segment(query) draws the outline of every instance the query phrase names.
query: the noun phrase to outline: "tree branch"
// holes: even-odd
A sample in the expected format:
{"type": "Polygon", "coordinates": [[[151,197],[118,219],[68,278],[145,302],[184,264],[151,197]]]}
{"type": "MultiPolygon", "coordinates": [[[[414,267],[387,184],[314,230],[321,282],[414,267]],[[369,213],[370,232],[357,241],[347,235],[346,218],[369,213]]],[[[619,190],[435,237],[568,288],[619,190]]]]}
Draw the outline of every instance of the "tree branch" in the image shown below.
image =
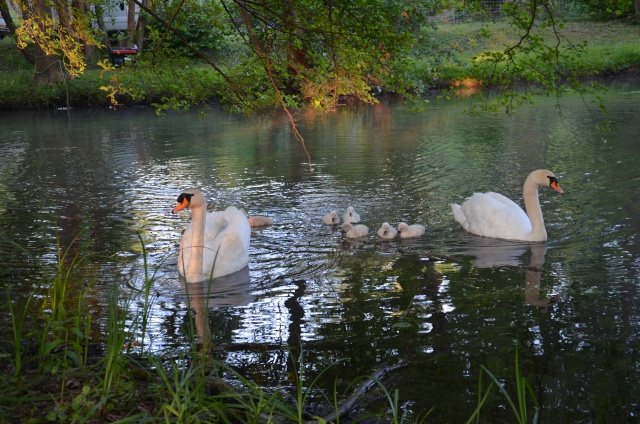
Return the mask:
{"type": "Polygon", "coordinates": [[[408,361],[402,361],[391,367],[386,366],[379,369],[369,378],[356,388],[353,394],[340,406],[337,411],[322,418],[323,422],[331,422],[348,415],[360,399],[362,395],[372,388],[376,384],[381,384],[380,381],[388,373],[405,367],[408,365],[408,361]]]}
{"type": "Polygon", "coordinates": [[[241,103],[246,105],[253,110],[252,104],[246,101],[240,89],[230,77],[219,67],[204,54],[190,44],[178,30],[174,28],[166,22],[140,0],[133,0],[140,8],[151,16],[164,26],[165,28],[169,30],[182,41],[185,46],[199,57],[206,63],[213,67],[231,87],[234,94],[241,103]]]}

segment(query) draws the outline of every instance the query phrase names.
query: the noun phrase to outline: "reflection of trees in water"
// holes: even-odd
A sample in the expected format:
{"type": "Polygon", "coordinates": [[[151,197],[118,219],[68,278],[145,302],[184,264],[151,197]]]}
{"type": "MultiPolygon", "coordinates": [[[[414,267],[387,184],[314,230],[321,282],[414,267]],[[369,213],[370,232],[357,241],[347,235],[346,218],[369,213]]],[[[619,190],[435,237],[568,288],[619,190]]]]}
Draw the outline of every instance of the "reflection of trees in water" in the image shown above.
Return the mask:
{"type": "MultiPolygon", "coordinates": [[[[423,402],[425,408],[435,405],[440,409],[431,418],[447,422],[459,420],[467,402],[470,409],[474,402],[468,388],[476,386],[481,364],[486,366],[500,376],[513,376],[515,343],[544,348],[554,335],[547,325],[549,314],[543,313],[552,302],[540,294],[540,286],[546,248],[544,244],[525,244],[479,239],[466,244],[469,249],[453,258],[444,258],[440,260],[426,260],[409,256],[401,258],[393,265],[399,269],[398,282],[403,286],[402,297],[411,298],[420,294],[428,297],[431,315],[428,320],[434,326],[426,336],[406,331],[405,335],[416,340],[414,351],[407,349],[407,356],[411,362],[409,375],[399,383],[400,390],[413,399],[420,399],[422,393],[428,392],[431,396],[423,402]],[[459,400],[460,411],[442,409],[452,406],[448,399],[452,396],[459,400]]],[[[548,373],[548,365],[537,361],[536,352],[522,348],[521,360],[528,376],[535,382],[534,389],[543,395],[542,377],[548,373]]],[[[498,420],[509,419],[502,409],[487,405],[487,415],[498,420]]]]}
{"type": "Polygon", "coordinates": [[[214,279],[211,283],[206,282],[184,285],[184,279],[180,279],[185,294],[189,296],[188,307],[191,308],[179,325],[173,328],[181,327],[184,333],[198,340],[200,348],[217,359],[229,363],[239,373],[245,376],[255,383],[267,387],[280,387],[290,376],[292,360],[297,360],[300,352],[300,339],[305,313],[300,301],[305,292],[305,280],[292,281],[297,287],[283,303],[279,300],[258,305],[254,304],[251,309],[255,313],[263,313],[267,316],[288,311],[289,333],[288,339],[279,343],[259,342],[266,339],[259,334],[243,335],[256,343],[233,343],[237,331],[250,332],[257,329],[247,327],[246,318],[242,313],[231,313],[230,308],[246,306],[256,300],[251,293],[249,268],[236,273],[214,279]],[[279,308],[282,303],[284,307],[277,312],[272,308],[279,308]]]}
{"type": "MultiPolygon", "coordinates": [[[[412,314],[412,306],[417,296],[426,298],[426,302],[421,302],[428,304],[428,310],[422,310],[422,314],[428,313],[430,317],[429,321],[432,327],[429,333],[433,335],[441,334],[445,331],[446,325],[446,317],[442,307],[443,303],[439,293],[442,282],[442,276],[435,268],[435,261],[430,259],[423,259],[417,256],[402,256],[395,261],[392,268],[397,272],[397,281],[402,288],[400,299],[402,303],[407,305],[405,314],[409,319],[412,314]]],[[[407,335],[412,338],[418,337],[414,332],[407,332],[407,335]]],[[[438,351],[441,347],[432,343],[431,348],[438,351]]],[[[415,348],[417,341],[411,340],[409,346],[415,348]]],[[[420,343],[420,349],[424,350],[424,343],[420,343]]],[[[434,337],[434,341],[438,338],[434,337]]],[[[414,324],[418,326],[421,324],[414,324]]]]}
{"type": "MultiPolygon", "coordinates": [[[[440,275],[435,269],[433,261],[422,259],[416,256],[402,256],[390,263],[388,256],[361,252],[355,255],[347,254],[340,258],[336,266],[344,277],[331,294],[337,295],[334,307],[324,321],[314,329],[314,339],[303,343],[305,361],[314,364],[317,371],[321,371],[339,359],[345,360],[328,371],[324,380],[327,390],[338,380],[339,391],[358,378],[369,374],[382,364],[394,365],[402,358],[412,359],[423,354],[426,339],[431,339],[432,334],[445,331],[446,319],[439,297],[440,275]],[[424,325],[425,319],[431,322],[427,331],[424,325]],[[413,302],[417,296],[421,302],[413,302]]],[[[309,310],[314,311],[312,304],[309,310]]]]}

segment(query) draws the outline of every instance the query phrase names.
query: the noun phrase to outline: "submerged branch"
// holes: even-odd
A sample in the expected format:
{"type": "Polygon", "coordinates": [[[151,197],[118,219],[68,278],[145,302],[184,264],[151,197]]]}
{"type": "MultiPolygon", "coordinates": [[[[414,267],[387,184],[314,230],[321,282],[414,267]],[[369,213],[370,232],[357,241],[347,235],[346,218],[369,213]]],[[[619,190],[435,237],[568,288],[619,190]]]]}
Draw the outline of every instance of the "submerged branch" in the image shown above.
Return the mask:
{"type": "Polygon", "coordinates": [[[408,361],[404,360],[393,366],[385,366],[377,370],[371,377],[364,381],[361,385],[357,387],[353,394],[333,413],[321,418],[321,422],[333,422],[340,418],[348,415],[360,399],[362,395],[372,388],[376,384],[381,384],[380,381],[387,373],[406,367],[408,365],[408,361]]]}

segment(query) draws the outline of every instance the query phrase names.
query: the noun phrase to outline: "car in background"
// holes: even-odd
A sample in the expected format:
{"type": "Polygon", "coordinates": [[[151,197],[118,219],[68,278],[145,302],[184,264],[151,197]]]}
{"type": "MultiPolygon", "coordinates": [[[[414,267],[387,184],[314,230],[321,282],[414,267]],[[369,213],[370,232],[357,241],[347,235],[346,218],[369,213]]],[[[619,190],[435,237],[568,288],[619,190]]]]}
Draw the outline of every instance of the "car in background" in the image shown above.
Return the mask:
{"type": "Polygon", "coordinates": [[[6,24],[6,23],[1,17],[0,20],[0,39],[4,38],[5,36],[10,34],[10,31],[6,24]]]}

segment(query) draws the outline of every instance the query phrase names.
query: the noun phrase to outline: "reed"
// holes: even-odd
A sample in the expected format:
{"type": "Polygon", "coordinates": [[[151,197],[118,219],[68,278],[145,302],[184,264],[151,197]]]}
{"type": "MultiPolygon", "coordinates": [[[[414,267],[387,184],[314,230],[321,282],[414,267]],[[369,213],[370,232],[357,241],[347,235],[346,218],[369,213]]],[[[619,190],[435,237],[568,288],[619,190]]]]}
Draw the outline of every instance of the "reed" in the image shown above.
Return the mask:
{"type": "Polygon", "coordinates": [[[28,296],[24,305],[19,309],[15,307],[8,293],[7,294],[7,299],[9,307],[12,325],[12,332],[13,338],[12,342],[13,354],[13,375],[12,382],[19,384],[21,384],[21,379],[23,367],[23,358],[22,339],[24,324],[33,299],[33,292],[28,296]]]}
{"type": "Polygon", "coordinates": [[[107,337],[105,347],[106,351],[102,363],[102,372],[101,397],[108,398],[110,394],[117,391],[119,382],[124,369],[124,365],[122,355],[129,337],[127,330],[127,325],[128,311],[132,301],[132,296],[127,296],[122,302],[120,288],[118,283],[114,283],[108,299],[108,308],[107,337]]]}
{"type": "Polygon", "coordinates": [[[148,256],[144,240],[138,232],[137,235],[142,249],[143,269],[144,273],[143,290],[143,307],[140,316],[140,340],[139,344],[141,347],[141,353],[143,353],[147,331],[149,313],[153,304],[154,299],[151,295],[151,288],[155,279],[158,270],[164,261],[161,261],[155,269],[150,269],[148,261],[148,256]]]}
{"type": "Polygon", "coordinates": [[[224,364],[220,363],[219,370],[240,383],[243,389],[241,394],[229,386],[228,390],[222,389],[220,393],[210,396],[210,402],[208,406],[222,422],[265,423],[278,422],[284,419],[288,422],[306,422],[299,420],[299,409],[285,400],[285,396],[277,390],[272,392],[251,382],[231,368],[224,364]]]}
{"type": "Polygon", "coordinates": [[[184,423],[199,422],[198,417],[203,414],[207,414],[208,410],[202,405],[204,396],[204,383],[199,370],[201,367],[196,365],[184,367],[179,366],[178,361],[171,361],[167,370],[162,362],[154,361],[157,374],[162,383],[158,388],[158,393],[165,399],[159,409],[163,419],[167,423],[171,422],[184,423]]]}
{"type": "Polygon", "coordinates": [[[304,350],[300,346],[297,362],[290,354],[290,360],[294,370],[293,375],[296,377],[294,382],[297,396],[296,409],[297,415],[296,413],[297,422],[305,422],[305,417],[304,406],[312,391],[317,385],[322,376],[331,368],[342,361],[340,360],[336,361],[331,364],[318,373],[318,375],[310,381],[307,381],[304,371],[305,367],[304,354],[304,350]]]}
{"type": "Polygon", "coordinates": [[[84,365],[87,328],[81,317],[85,316],[84,299],[88,285],[74,281],[82,257],[90,242],[80,242],[82,231],[65,247],[61,246],[59,234],[56,234],[56,265],[55,272],[50,278],[40,310],[43,326],[40,336],[39,348],[43,366],[49,366],[52,373],[57,371],[60,366],[66,368],[66,360],[70,359],[75,367],[80,367],[84,365]],[[72,296],[69,292],[72,287],[76,289],[72,296]],[[77,302],[73,310],[74,297],[77,302]]]}
{"type": "Polygon", "coordinates": [[[496,386],[513,413],[515,420],[518,424],[525,424],[529,423],[528,416],[529,403],[527,393],[529,394],[533,404],[534,414],[531,423],[537,423],[539,416],[539,405],[534,391],[527,379],[521,373],[519,360],[519,350],[516,346],[515,357],[515,374],[514,378],[516,389],[515,401],[500,380],[485,366],[481,366],[482,370],[479,378],[478,401],[478,406],[466,423],[480,422],[480,412],[485,404],[493,387],[496,386]],[[483,395],[482,382],[482,372],[489,376],[489,385],[483,395]]]}

